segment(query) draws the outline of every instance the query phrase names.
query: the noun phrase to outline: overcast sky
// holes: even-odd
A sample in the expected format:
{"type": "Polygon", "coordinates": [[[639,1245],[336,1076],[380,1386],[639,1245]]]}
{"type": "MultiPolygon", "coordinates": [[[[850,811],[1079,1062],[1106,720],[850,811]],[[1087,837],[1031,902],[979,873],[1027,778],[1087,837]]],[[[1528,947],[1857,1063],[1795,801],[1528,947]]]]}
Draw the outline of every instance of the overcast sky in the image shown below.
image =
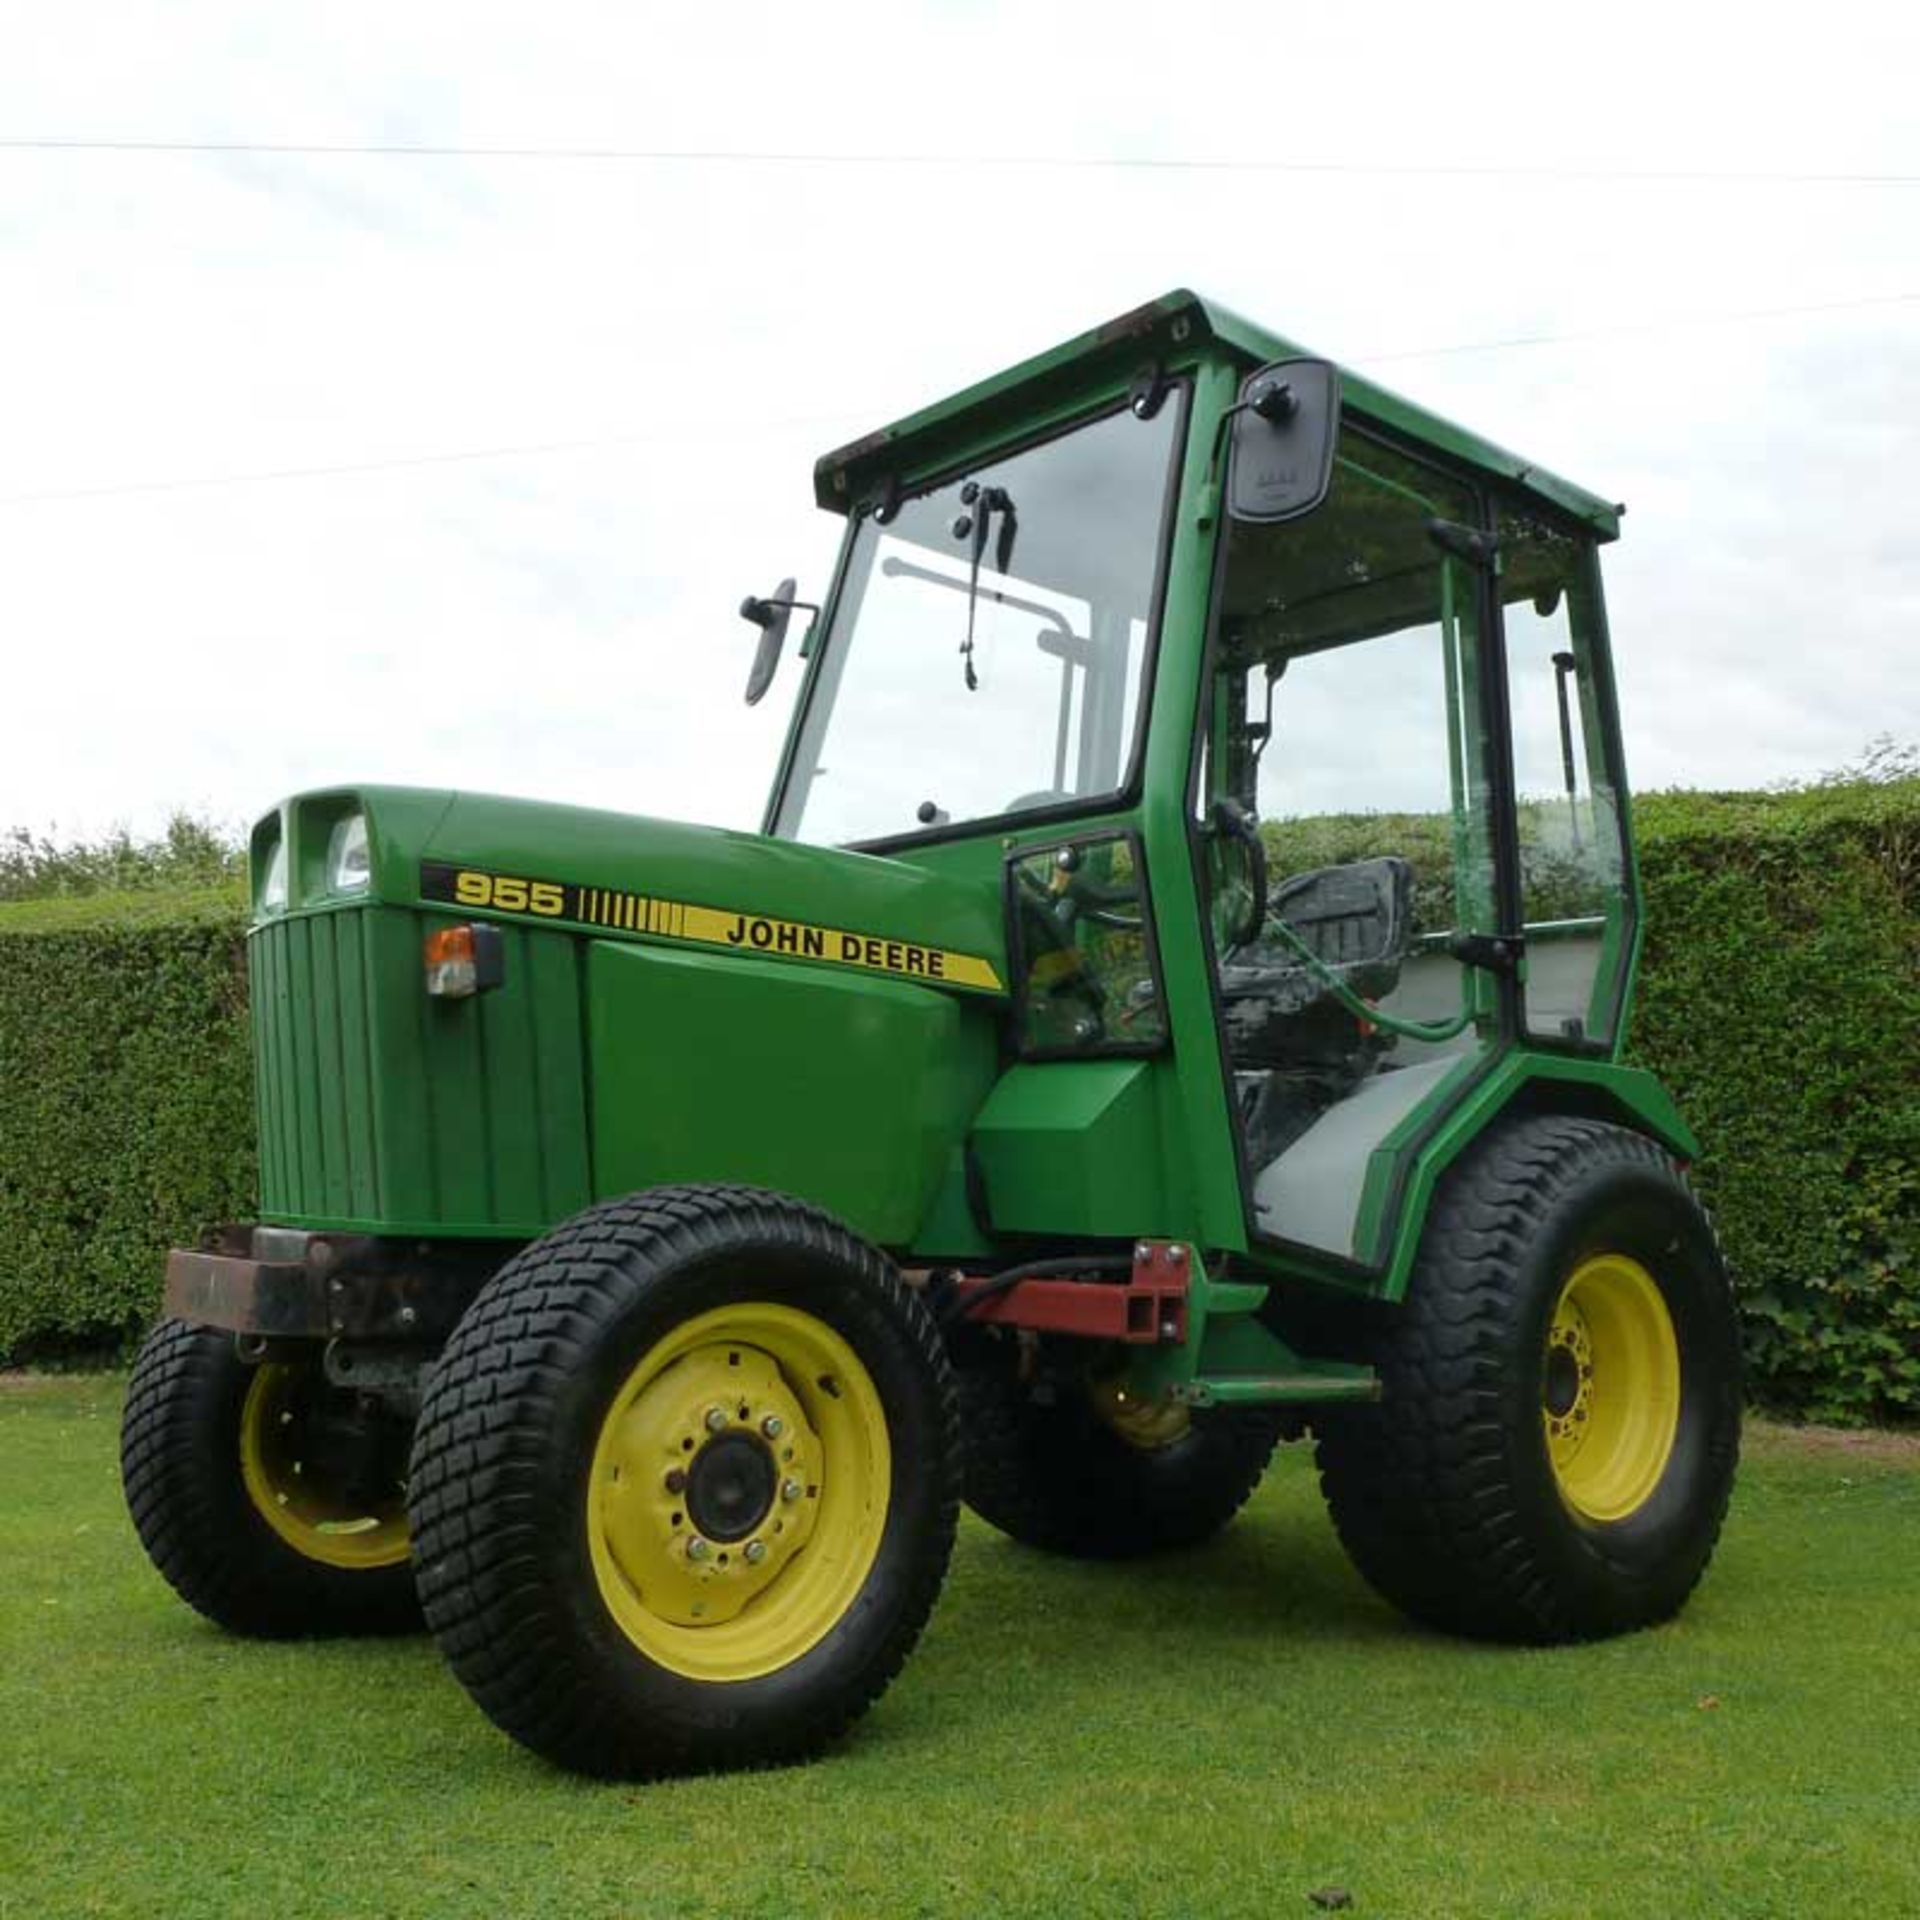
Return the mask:
{"type": "Polygon", "coordinates": [[[242,823],[289,789],[355,779],[483,788],[755,825],[798,673],[751,713],[739,700],[753,637],[732,609],[788,572],[823,586],[841,525],[810,506],[814,454],[1173,286],[1187,283],[1630,506],[1607,582],[1637,784],[1759,784],[1852,760],[1875,733],[1920,739],[1920,227],[1920,27],[1911,8],[1610,8],[935,6],[250,5],[0,1],[0,140],[644,150],[709,158],[625,159],[0,151],[0,822],[69,833],[156,826],[177,806],[242,823]]]}

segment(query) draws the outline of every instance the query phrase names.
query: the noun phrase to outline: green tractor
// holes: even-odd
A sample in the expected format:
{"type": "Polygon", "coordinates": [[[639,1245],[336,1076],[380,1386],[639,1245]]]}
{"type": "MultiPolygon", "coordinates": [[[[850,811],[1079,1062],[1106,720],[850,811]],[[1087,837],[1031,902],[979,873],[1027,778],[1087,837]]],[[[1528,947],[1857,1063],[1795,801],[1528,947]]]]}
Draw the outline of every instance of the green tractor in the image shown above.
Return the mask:
{"type": "MultiPolygon", "coordinates": [[[[123,1481],[146,1550],[186,1601],[231,1631],[284,1637],[429,1627],[460,1680],[501,1729],[564,1767],[626,1777],[803,1758],[848,1728],[900,1670],[942,1587],[961,1503],[1033,1548],[1112,1559],[1196,1546],[1231,1520],[1281,1440],[1312,1432],[1332,1518],[1365,1579],[1413,1619],[1459,1635],[1544,1644],[1639,1629],[1683,1605],[1714,1549],[1736,1466],[1740,1398],[1734,1306],[1710,1225],[1683,1178],[1696,1143],[1658,1083],[1620,1063],[1642,926],[1598,563],[1619,509],[1187,293],[1173,293],[819,461],[817,502],[847,522],[836,574],[797,647],[805,671],[760,836],[473,794],[367,788],[295,796],[253,830],[251,970],[262,1216],[175,1254],[124,1412],[123,1481]]],[[[769,685],[798,602],[792,582],[741,609],[760,632],[747,697],[769,685]]]]}

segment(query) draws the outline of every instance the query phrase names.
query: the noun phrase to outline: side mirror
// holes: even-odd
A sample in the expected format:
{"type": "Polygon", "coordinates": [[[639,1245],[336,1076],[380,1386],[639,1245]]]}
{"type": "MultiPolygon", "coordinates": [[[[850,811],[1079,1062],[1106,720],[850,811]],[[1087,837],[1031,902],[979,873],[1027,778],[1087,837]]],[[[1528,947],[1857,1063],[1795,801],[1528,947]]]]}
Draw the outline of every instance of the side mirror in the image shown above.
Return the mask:
{"type": "Polygon", "coordinates": [[[1223,955],[1257,937],[1265,924],[1268,901],[1268,876],[1265,848],[1252,812],[1237,801],[1224,797],[1214,802],[1206,829],[1207,848],[1205,865],[1209,916],[1216,952],[1223,955]]]}
{"type": "Polygon", "coordinates": [[[1323,360],[1297,359],[1263,365],[1244,380],[1237,408],[1232,412],[1227,491],[1228,511],[1235,521],[1252,524],[1271,524],[1304,515],[1320,505],[1329,490],[1340,415],[1339,377],[1334,364],[1323,360]]]}
{"type": "Polygon", "coordinates": [[[749,596],[741,602],[739,613],[742,618],[761,629],[761,636],[750,670],[745,696],[747,705],[756,705],[765,694],[775,675],[792,613],[798,603],[794,598],[797,582],[790,577],[781,582],[772,595],[764,598],[749,596]]]}

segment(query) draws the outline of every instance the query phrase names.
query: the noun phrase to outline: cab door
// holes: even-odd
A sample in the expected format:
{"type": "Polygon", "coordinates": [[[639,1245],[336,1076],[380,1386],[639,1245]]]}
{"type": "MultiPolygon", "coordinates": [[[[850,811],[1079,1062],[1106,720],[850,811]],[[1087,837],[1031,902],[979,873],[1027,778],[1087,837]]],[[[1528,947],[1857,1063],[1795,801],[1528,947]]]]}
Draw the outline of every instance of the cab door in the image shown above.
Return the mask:
{"type": "Polygon", "coordinates": [[[1224,871],[1229,841],[1254,832],[1265,861],[1266,901],[1257,926],[1214,911],[1209,936],[1221,1041],[1252,1243],[1299,1250],[1318,1261],[1376,1269],[1390,1248],[1398,1170],[1422,1132],[1483,1067],[1511,1019],[1512,982],[1500,972],[1496,780],[1487,626],[1490,547],[1477,535],[1484,509],[1473,488],[1349,423],[1339,433],[1330,492],[1310,515],[1273,525],[1228,524],[1215,598],[1197,822],[1212,870],[1224,871]]]}

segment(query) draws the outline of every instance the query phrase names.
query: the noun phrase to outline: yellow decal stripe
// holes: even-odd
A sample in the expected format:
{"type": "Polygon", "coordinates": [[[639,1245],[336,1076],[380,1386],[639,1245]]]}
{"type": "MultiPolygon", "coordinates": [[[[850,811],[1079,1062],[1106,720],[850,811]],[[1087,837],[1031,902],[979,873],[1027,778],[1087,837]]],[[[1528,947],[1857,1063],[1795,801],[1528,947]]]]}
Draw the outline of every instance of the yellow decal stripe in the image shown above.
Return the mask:
{"type": "Polygon", "coordinates": [[[986,958],[896,938],[553,881],[543,881],[431,863],[422,868],[422,897],[517,916],[568,917],[595,927],[865,970],[892,976],[1002,992],[1000,976],[986,958]]]}

